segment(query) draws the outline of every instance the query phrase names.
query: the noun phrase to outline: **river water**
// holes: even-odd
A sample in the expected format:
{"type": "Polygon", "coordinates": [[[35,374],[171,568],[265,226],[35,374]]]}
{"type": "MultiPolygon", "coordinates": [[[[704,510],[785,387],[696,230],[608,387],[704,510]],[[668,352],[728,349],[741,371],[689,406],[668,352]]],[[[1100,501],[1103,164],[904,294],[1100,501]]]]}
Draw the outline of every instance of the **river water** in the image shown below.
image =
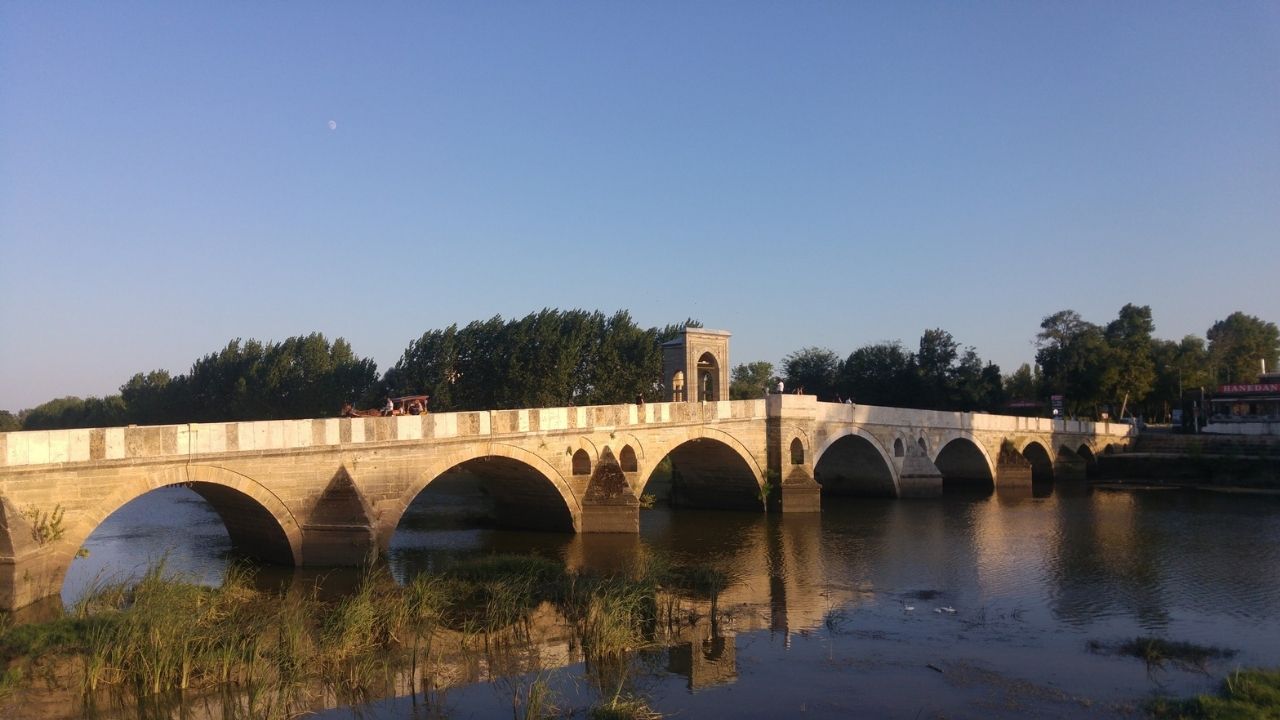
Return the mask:
{"type": "MultiPolygon", "coordinates": [[[[701,642],[650,652],[637,663],[633,682],[656,711],[682,717],[1131,717],[1153,693],[1184,695],[1212,690],[1235,667],[1280,666],[1280,497],[1181,491],[1106,491],[1076,483],[978,496],[952,493],[929,500],[826,499],[821,514],[781,516],[658,508],[642,511],[641,536],[578,536],[501,530],[476,524],[478,500],[463,489],[424,492],[400,524],[389,559],[396,577],[441,566],[462,555],[531,551],[562,559],[571,568],[617,569],[644,552],[722,567],[736,580],[718,599],[723,621],[701,642]],[[1148,665],[1111,649],[1137,635],[1223,647],[1235,655],[1200,668],[1148,665]]],[[[70,603],[96,578],[138,571],[163,554],[170,569],[216,584],[226,568],[229,541],[216,514],[194,492],[171,487],[146,495],[110,517],[85,544],[90,556],[75,561],[62,592],[70,603]]],[[[448,691],[447,717],[509,717],[512,701],[489,682],[448,691]]],[[[563,710],[585,707],[581,662],[546,669],[563,710]]],[[[354,709],[328,711],[330,717],[418,717],[422,708],[407,698],[393,698],[354,709]]]]}

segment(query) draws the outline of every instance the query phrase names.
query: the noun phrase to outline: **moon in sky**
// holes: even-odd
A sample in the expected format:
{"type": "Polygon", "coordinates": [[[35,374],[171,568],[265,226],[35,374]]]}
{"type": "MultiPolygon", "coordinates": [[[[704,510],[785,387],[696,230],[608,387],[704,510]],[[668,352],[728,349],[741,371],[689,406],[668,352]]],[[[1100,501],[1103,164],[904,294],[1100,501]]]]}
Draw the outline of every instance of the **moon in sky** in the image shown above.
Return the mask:
{"type": "Polygon", "coordinates": [[[336,130],[337,126],[337,122],[335,120],[331,120],[329,121],[328,122],[328,127],[332,132],[332,130],[336,130]]]}

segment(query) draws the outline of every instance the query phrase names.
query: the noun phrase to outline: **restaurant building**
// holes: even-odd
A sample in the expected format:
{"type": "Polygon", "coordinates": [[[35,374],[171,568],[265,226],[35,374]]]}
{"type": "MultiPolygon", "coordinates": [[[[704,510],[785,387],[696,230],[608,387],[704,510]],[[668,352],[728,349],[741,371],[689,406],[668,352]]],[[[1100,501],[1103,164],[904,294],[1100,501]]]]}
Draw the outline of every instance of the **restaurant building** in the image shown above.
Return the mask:
{"type": "Polygon", "coordinates": [[[1256,384],[1233,384],[1219,386],[1209,400],[1209,419],[1202,432],[1211,433],[1247,435],[1280,435],[1280,372],[1262,372],[1256,384]]]}

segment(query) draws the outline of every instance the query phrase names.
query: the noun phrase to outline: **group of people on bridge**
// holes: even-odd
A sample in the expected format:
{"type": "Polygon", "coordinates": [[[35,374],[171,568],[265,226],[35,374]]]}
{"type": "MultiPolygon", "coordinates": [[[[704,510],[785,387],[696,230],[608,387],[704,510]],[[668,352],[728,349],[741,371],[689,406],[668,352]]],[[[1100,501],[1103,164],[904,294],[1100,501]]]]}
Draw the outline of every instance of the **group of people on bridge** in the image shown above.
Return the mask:
{"type": "Polygon", "coordinates": [[[394,398],[389,395],[381,409],[358,410],[350,401],[343,404],[340,415],[344,417],[364,417],[418,415],[427,414],[429,395],[413,395],[394,398]]]}

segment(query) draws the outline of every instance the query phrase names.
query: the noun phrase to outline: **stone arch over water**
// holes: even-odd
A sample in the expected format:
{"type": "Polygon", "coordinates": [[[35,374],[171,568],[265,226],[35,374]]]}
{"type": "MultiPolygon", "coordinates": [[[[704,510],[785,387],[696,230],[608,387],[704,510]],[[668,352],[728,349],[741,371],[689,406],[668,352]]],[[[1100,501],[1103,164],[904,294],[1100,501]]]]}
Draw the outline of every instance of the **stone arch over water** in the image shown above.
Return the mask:
{"type": "Polygon", "coordinates": [[[52,577],[55,591],[63,585],[72,562],[78,551],[95,531],[115,513],[130,503],[162,488],[178,486],[188,488],[202,498],[218,516],[227,532],[234,553],[258,561],[283,565],[302,565],[304,559],[303,532],[292,511],[273,494],[251,478],[219,466],[193,465],[161,468],[124,484],[109,496],[91,507],[77,513],[53,548],[53,561],[58,564],[52,577]]]}
{"type": "Polygon", "coordinates": [[[437,479],[450,473],[463,473],[473,478],[494,502],[498,524],[505,527],[568,532],[575,532],[579,529],[581,502],[559,471],[538,455],[519,447],[502,443],[476,447],[478,451],[470,457],[433,462],[430,467],[416,471],[416,479],[400,496],[393,506],[384,510],[378,522],[379,545],[385,550],[409,505],[437,479]]]}
{"type": "Polygon", "coordinates": [[[944,488],[950,485],[971,487],[990,490],[994,489],[995,481],[994,471],[990,459],[976,441],[967,437],[955,437],[945,443],[934,460],[934,464],[943,478],[944,488]]]}
{"type": "Polygon", "coordinates": [[[864,496],[897,497],[901,494],[893,461],[876,439],[858,429],[855,429],[831,439],[814,455],[814,478],[822,487],[823,494],[864,496]]]}
{"type": "MultiPolygon", "coordinates": [[[[678,506],[720,509],[762,509],[760,494],[763,477],[754,459],[731,437],[719,432],[691,437],[676,444],[664,452],[661,458],[670,458],[672,469],[672,504],[678,506]]],[[[641,496],[653,475],[651,467],[636,496],[641,496]]]]}
{"type": "Polygon", "coordinates": [[[1050,482],[1054,479],[1053,464],[1053,458],[1047,449],[1037,441],[1032,440],[1026,443],[1019,452],[1031,463],[1032,471],[1032,481],[1036,483],[1050,482]]]}

